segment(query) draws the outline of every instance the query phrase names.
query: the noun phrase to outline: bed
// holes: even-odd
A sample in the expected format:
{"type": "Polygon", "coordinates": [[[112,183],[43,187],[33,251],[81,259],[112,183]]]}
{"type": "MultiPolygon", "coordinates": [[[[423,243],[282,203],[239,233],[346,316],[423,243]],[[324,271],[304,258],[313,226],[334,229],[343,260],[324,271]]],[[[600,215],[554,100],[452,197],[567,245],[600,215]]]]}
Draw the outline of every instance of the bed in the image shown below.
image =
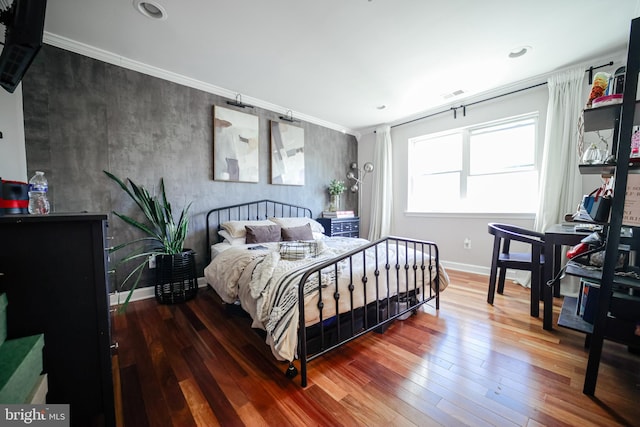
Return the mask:
{"type": "Polygon", "coordinates": [[[206,216],[208,262],[204,272],[208,285],[213,288],[225,304],[241,308],[251,316],[253,328],[262,330],[275,358],[290,363],[285,374],[293,378],[300,372],[302,387],[307,386],[307,363],[316,358],[372,330],[382,334],[395,319],[405,319],[427,302],[433,302],[438,310],[440,292],[448,285],[448,276],[439,262],[437,245],[433,242],[397,237],[386,237],[374,242],[359,238],[324,236],[321,225],[313,219],[311,209],[269,200],[252,202],[212,209],[206,216]],[[299,371],[293,363],[297,358],[300,366],[299,371]]]}

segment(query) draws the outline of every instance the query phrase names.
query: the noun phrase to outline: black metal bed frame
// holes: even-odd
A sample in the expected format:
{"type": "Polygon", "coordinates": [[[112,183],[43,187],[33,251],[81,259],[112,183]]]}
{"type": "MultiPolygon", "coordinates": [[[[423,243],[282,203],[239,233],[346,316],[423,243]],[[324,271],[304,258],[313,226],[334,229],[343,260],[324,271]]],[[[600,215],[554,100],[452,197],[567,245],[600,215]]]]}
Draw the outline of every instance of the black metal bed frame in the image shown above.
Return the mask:
{"type": "MultiPolygon", "coordinates": [[[[435,300],[435,308],[439,310],[440,276],[438,247],[434,242],[389,236],[367,244],[308,270],[300,279],[298,301],[299,318],[298,335],[298,357],[300,361],[301,387],[307,387],[307,363],[371,331],[383,333],[392,321],[408,314],[415,314],[421,305],[435,300]],[[316,325],[306,327],[305,312],[304,283],[317,275],[318,308],[320,320],[316,325]],[[345,267],[349,278],[348,295],[342,296],[322,274],[332,270],[336,278],[340,268],[344,276],[345,267]],[[354,305],[354,293],[363,291],[368,296],[367,287],[375,289],[375,300],[361,308],[354,305]],[[333,313],[339,313],[326,319],[323,315],[322,293],[331,292],[335,307],[333,313]],[[348,298],[350,310],[340,314],[338,309],[341,298],[348,298]],[[354,266],[363,264],[364,277],[354,277],[354,266]],[[376,265],[366,267],[367,259],[365,252],[373,256],[376,265]],[[385,280],[387,284],[386,293],[380,293],[380,280],[385,280]]],[[[285,203],[268,200],[262,200],[214,209],[207,213],[207,240],[209,259],[211,255],[211,244],[218,242],[217,232],[224,221],[265,219],[271,216],[313,217],[310,209],[285,203]],[[210,237],[213,231],[215,240],[210,237]]],[[[291,378],[296,376],[298,371],[290,360],[286,375],[291,378]]]]}

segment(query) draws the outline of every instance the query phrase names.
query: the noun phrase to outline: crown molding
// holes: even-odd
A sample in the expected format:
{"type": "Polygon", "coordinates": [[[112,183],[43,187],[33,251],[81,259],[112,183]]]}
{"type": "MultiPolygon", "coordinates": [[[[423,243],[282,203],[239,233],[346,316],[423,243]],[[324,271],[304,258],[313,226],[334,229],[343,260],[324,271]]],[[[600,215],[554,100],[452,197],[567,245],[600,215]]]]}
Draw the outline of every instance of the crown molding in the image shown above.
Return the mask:
{"type": "MultiPolygon", "coordinates": [[[[107,63],[196,89],[209,93],[221,96],[232,100],[236,98],[237,92],[194,79],[137,61],[67,38],[48,32],[44,32],[43,40],[46,44],[107,63]]],[[[346,127],[298,112],[291,111],[296,120],[304,121],[358,137],[359,133],[346,127]]],[[[275,112],[288,112],[290,109],[242,94],[243,103],[275,112]]]]}

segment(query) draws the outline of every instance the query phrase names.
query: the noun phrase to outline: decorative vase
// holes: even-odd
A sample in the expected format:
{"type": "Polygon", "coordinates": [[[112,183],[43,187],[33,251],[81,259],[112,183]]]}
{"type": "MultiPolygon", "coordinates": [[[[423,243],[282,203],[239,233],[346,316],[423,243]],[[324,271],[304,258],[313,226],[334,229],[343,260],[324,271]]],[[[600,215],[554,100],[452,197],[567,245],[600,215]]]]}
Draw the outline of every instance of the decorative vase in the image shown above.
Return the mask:
{"type": "Polygon", "coordinates": [[[585,152],[582,157],[582,164],[600,164],[604,163],[605,157],[606,159],[607,151],[599,149],[596,145],[592,144],[585,152]]]}
{"type": "Polygon", "coordinates": [[[195,256],[195,251],[186,248],[181,254],[170,254],[156,255],[156,272],[155,295],[158,302],[165,304],[170,304],[184,302],[195,297],[198,289],[197,280],[195,256]]]}
{"type": "Polygon", "coordinates": [[[332,211],[336,211],[340,210],[340,194],[332,194],[331,197],[330,207],[329,210],[332,211]]]}

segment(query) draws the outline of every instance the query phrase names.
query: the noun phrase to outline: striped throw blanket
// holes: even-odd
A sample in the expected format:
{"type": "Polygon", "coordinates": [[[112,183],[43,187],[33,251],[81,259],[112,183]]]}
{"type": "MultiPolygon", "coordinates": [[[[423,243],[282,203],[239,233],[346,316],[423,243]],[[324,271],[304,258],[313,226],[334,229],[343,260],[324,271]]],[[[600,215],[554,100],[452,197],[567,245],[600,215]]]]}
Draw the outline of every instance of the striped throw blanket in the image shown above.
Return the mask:
{"type": "MultiPolygon", "coordinates": [[[[306,271],[324,262],[336,254],[331,251],[326,251],[319,257],[293,261],[282,260],[278,252],[271,252],[258,262],[254,268],[251,281],[249,285],[252,297],[258,299],[257,316],[258,320],[263,324],[268,335],[268,340],[276,357],[282,360],[293,360],[295,356],[295,350],[291,348],[291,336],[287,336],[292,330],[297,331],[299,315],[298,308],[298,286],[302,277],[306,271]]],[[[304,284],[304,295],[306,296],[318,289],[320,278],[315,274],[304,284]]],[[[322,274],[322,281],[323,287],[335,283],[334,270],[322,274]]]]}

